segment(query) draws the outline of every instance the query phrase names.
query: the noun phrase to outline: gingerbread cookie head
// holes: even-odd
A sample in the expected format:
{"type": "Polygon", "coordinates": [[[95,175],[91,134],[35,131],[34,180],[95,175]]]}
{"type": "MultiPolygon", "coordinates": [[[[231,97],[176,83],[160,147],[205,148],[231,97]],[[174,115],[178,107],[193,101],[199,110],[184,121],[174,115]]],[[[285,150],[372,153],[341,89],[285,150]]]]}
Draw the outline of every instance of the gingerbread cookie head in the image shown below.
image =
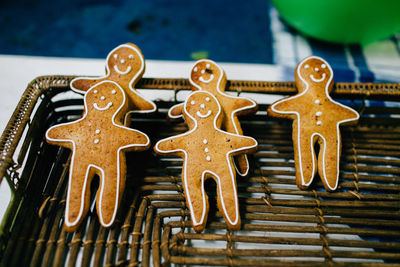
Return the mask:
{"type": "Polygon", "coordinates": [[[332,89],[333,83],[333,72],[329,64],[323,59],[315,56],[311,56],[303,60],[297,67],[295,73],[295,83],[300,93],[305,90],[309,87],[327,88],[328,91],[325,93],[329,93],[332,89]],[[328,87],[325,86],[328,85],[328,87]]]}
{"type": "Polygon", "coordinates": [[[108,116],[110,117],[117,113],[126,103],[126,98],[125,94],[121,88],[115,82],[109,81],[104,81],[99,83],[88,91],[85,96],[85,101],[88,114],[92,114],[95,116],[108,116]]]}
{"type": "Polygon", "coordinates": [[[222,116],[220,116],[221,112],[220,106],[215,97],[210,93],[206,91],[199,91],[191,94],[185,102],[184,108],[184,112],[183,112],[185,120],[188,124],[189,128],[193,128],[195,125],[192,123],[205,124],[214,123],[218,128],[221,124],[221,120],[222,116]]]}
{"type": "Polygon", "coordinates": [[[192,69],[191,74],[189,80],[193,90],[206,90],[211,92],[219,88],[225,88],[225,86],[227,81],[225,73],[222,68],[219,67],[214,61],[206,59],[201,60],[197,61],[192,69]]]}
{"type": "Polygon", "coordinates": [[[142,54],[139,48],[135,44],[127,43],[114,48],[108,55],[106,59],[106,76],[102,77],[77,77],[71,81],[71,89],[79,93],[84,93],[96,84],[102,81],[107,80],[115,81],[125,90],[132,87],[143,75],[145,68],[145,62],[142,54]]]}
{"type": "Polygon", "coordinates": [[[141,52],[137,46],[131,43],[127,43],[119,46],[112,50],[109,54],[106,60],[107,68],[110,75],[115,76],[124,77],[128,80],[137,80],[137,76],[142,75],[144,71],[145,66],[143,57],[141,52]]]}

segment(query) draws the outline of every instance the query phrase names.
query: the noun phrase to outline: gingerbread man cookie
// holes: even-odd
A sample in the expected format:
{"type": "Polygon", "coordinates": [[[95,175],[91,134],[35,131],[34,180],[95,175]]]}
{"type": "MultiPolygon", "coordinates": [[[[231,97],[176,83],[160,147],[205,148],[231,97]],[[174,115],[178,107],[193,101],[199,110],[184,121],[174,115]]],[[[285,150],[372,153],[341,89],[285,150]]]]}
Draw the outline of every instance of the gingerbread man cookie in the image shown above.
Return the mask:
{"type": "MultiPolygon", "coordinates": [[[[243,97],[237,97],[227,94],[225,91],[227,80],[224,70],[213,61],[205,59],[197,61],[192,69],[189,80],[193,91],[201,90],[210,92],[216,97],[222,107],[222,111],[224,114],[224,119],[222,123],[222,129],[235,134],[243,135],[243,131],[237,116],[255,113],[257,110],[258,106],[256,102],[250,99],[243,97]]],[[[237,161],[235,165],[238,172],[241,176],[247,176],[249,169],[249,164],[246,154],[235,157],[237,161]]],[[[177,104],[170,109],[167,116],[171,119],[177,119],[181,117],[183,104],[177,104]]]]}
{"type": "Polygon", "coordinates": [[[139,48],[135,44],[127,43],[119,46],[112,50],[108,55],[106,59],[106,75],[103,77],[94,78],[86,77],[79,77],[72,80],[70,84],[71,89],[79,93],[84,93],[96,84],[103,81],[108,80],[116,82],[126,93],[128,97],[129,109],[126,120],[128,120],[132,112],[154,112],[156,109],[156,105],[151,101],[147,99],[137,91],[135,89],[135,84],[142,78],[145,68],[145,62],[142,54],[139,48]]]}
{"type": "Polygon", "coordinates": [[[239,154],[255,152],[257,148],[257,143],[255,139],[248,137],[222,131],[220,128],[223,118],[221,107],[215,97],[210,93],[206,91],[192,92],[184,103],[183,114],[185,120],[190,130],[182,134],[161,140],[154,147],[155,152],[162,155],[175,155],[183,158],[182,179],[187,204],[190,210],[192,225],[196,232],[201,232],[204,228],[207,220],[208,212],[208,198],[204,190],[204,183],[205,179],[212,178],[217,182],[218,207],[230,229],[236,230],[240,228],[241,223],[238,205],[238,199],[236,185],[236,177],[232,157],[239,154]]]}
{"type": "Polygon", "coordinates": [[[296,171],[296,181],[299,188],[304,189],[309,187],[317,171],[317,169],[326,190],[333,191],[337,189],[339,177],[339,167],[341,151],[341,142],[340,125],[356,124],[359,118],[359,114],[354,110],[335,101],[329,95],[333,86],[333,72],[329,64],[321,58],[313,56],[305,59],[297,66],[295,73],[295,82],[298,89],[298,94],[278,101],[274,103],[269,107],[268,112],[269,116],[288,118],[293,119],[293,132],[292,137],[294,145],[294,155],[296,171]],[[316,154],[314,150],[314,144],[318,141],[320,147],[320,151],[318,157],[318,164],[316,164],[317,158],[316,154]]]}
{"type": "Polygon", "coordinates": [[[72,149],[72,156],[70,165],[69,178],[65,215],[65,227],[67,231],[75,231],[86,215],[90,205],[90,184],[96,174],[100,179],[100,185],[96,196],[98,216],[101,224],[105,227],[109,227],[113,224],[125,186],[126,170],[125,151],[142,151],[148,149],[150,145],[150,141],[147,135],[139,131],[125,127],[122,123],[125,113],[128,109],[125,93],[119,85],[111,81],[101,81],[88,90],[84,97],[84,113],[82,118],[76,121],[65,123],[51,127],[46,133],[46,138],[49,143],[72,149]]]}

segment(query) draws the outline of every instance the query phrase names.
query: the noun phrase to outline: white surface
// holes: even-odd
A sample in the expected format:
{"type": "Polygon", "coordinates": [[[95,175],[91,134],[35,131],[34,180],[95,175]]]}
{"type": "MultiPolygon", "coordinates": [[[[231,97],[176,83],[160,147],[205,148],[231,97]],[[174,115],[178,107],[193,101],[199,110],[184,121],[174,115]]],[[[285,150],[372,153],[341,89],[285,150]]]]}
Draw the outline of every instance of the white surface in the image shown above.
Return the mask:
{"type": "MultiPolygon", "coordinates": [[[[68,75],[99,76],[104,74],[105,64],[104,59],[53,58],[45,57],[12,56],[8,55],[0,55],[0,64],[1,68],[0,75],[0,90],[1,94],[0,101],[0,132],[2,133],[18,102],[29,82],[39,76],[48,75],[68,75]]],[[[222,63],[220,64],[225,71],[228,79],[235,80],[253,80],[276,81],[283,80],[282,70],[278,67],[269,65],[252,64],[222,63]]],[[[146,69],[144,77],[170,78],[188,78],[194,62],[162,61],[150,60],[146,60],[146,69]]],[[[4,181],[0,186],[0,221],[9,202],[10,194],[7,183],[4,181]]],[[[159,95],[152,95],[146,89],[146,95],[153,99],[159,97],[159,95]]]]}

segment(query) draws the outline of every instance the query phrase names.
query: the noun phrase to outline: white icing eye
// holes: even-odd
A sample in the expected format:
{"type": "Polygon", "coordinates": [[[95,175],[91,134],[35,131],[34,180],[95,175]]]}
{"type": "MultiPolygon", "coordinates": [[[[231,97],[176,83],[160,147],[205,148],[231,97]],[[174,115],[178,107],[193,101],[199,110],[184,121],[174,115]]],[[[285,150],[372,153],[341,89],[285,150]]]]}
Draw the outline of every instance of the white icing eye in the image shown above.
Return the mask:
{"type": "Polygon", "coordinates": [[[104,96],[100,96],[102,97],[99,99],[104,100],[105,100],[105,97],[104,96]]]}
{"type": "Polygon", "coordinates": [[[195,101],[193,100],[189,103],[192,105],[196,104],[195,103],[195,101]]]}
{"type": "Polygon", "coordinates": [[[326,67],[325,63],[324,65],[323,63],[321,66],[322,69],[325,69],[326,67]]]}
{"type": "Polygon", "coordinates": [[[123,60],[122,58],[120,61],[121,64],[124,64],[125,62],[124,58],[123,60]]]}
{"type": "Polygon", "coordinates": [[[113,55],[114,59],[117,59],[118,56],[119,55],[115,54],[113,55]]]}
{"type": "Polygon", "coordinates": [[[198,68],[196,67],[192,70],[195,72],[199,71],[198,70],[198,68]]]}
{"type": "Polygon", "coordinates": [[[204,106],[206,105],[202,104],[199,106],[203,109],[206,107],[204,106]]]}
{"type": "Polygon", "coordinates": [[[205,72],[204,68],[202,71],[201,69],[201,74],[204,74],[205,72]]]}
{"type": "Polygon", "coordinates": [[[116,90],[112,90],[111,92],[112,94],[116,94],[116,90]]]}
{"type": "Polygon", "coordinates": [[[309,67],[309,65],[307,64],[303,67],[306,69],[310,68],[309,67]]]}
{"type": "Polygon", "coordinates": [[[206,140],[205,138],[203,141],[203,144],[207,144],[208,142],[207,138],[206,140]]]}
{"type": "Polygon", "coordinates": [[[133,59],[134,57],[131,53],[128,57],[129,59],[133,59]]]}
{"type": "Polygon", "coordinates": [[[210,68],[210,64],[206,64],[206,68],[210,68]]]}
{"type": "Polygon", "coordinates": [[[207,97],[204,99],[208,102],[211,100],[209,99],[211,98],[207,97]]]}
{"type": "Polygon", "coordinates": [[[96,90],[92,91],[96,94],[98,93],[98,90],[96,90]]]}
{"type": "Polygon", "coordinates": [[[313,69],[317,72],[319,71],[319,68],[317,68],[313,69]]]}
{"type": "Polygon", "coordinates": [[[100,129],[96,129],[95,133],[98,134],[100,133],[100,129]]]}

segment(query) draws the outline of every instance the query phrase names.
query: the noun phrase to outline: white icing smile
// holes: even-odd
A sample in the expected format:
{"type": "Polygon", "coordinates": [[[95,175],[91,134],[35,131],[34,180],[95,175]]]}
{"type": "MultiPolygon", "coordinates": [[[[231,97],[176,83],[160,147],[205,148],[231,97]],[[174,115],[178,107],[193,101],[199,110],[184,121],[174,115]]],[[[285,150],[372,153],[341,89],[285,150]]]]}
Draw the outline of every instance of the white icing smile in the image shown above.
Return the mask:
{"type": "Polygon", "coordinates": [[[96,110],[103,111],[107,110],[112,106],[112,102],[109,102],[104,108],[100,108],[97,104],[98,103],[94,103],[93,105],[96,110]]]}
{"type": "Polygon", "coordinates": [[[198,112],[197,110],[196,115],[202,118],[206,118],[211,115],[211,114],[212,113],[210,109],[206,114],[201,114],[199,110],[198,112]]]}
{"type": "Polygon", "coordinates": [[[204,83],[208,83],[212,81],[214,78],[214,76],[215,75],[211,74],[208,80],[204,79],[202,75],[201,77],[200,75],[199,80],[204,83]]]}
{"type": "Polygon", "coordinates": [[[314,78],[313,74],[310,75],[311,80],[317,83],[321,82],[326,78],[326,74],[324,73],[323,73],[321,78],[319,79],[314,78]]]}
{"type": "Polygon", "coordinates": [[[125,75],[129,73],[131,70],[131,66],[128,66],[126,70],[124,71],[119,70],[118,66],[116,65],[114,65],[114,69],[117,73],[121,75],[125,75]]]}

